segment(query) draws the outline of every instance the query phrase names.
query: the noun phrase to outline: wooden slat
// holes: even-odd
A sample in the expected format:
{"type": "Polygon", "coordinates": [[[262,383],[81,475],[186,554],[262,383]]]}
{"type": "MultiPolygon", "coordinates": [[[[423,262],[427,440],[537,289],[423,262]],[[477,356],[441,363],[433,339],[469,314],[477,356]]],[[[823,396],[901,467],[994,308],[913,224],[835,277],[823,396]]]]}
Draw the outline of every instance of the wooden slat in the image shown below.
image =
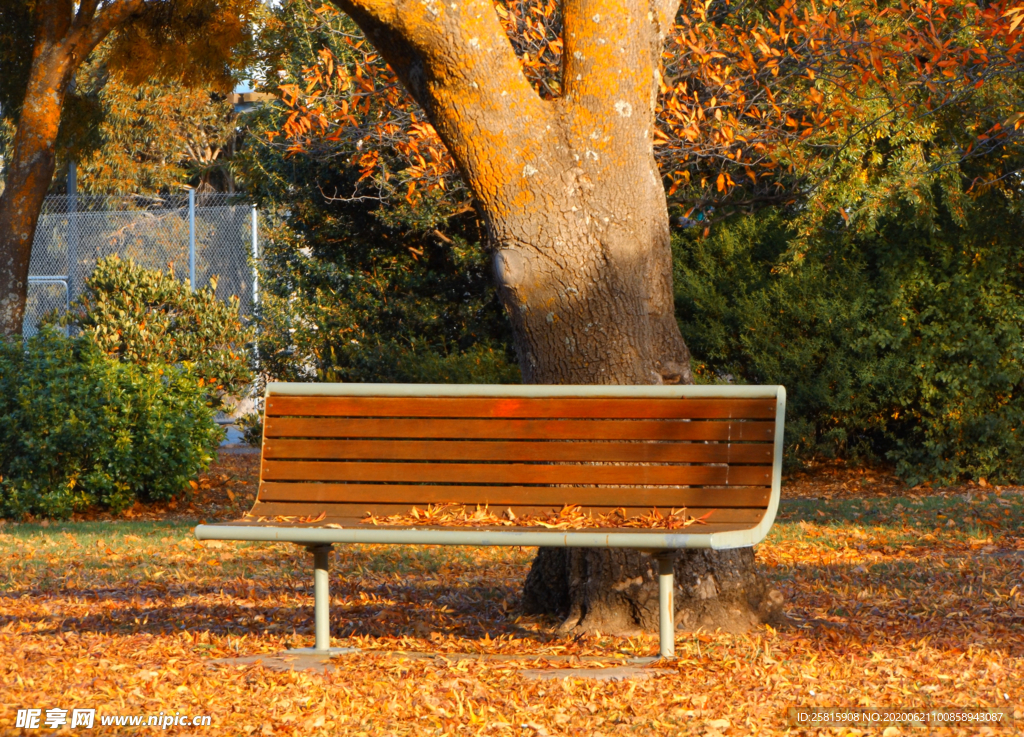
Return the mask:
{"type": "MultiPolygon", "coordinates": [[[[270,518],[281,516],[317,518],[323,512],[327,518],[315,524],[322,525],[342,520],[358,523],[369,513],[382,517],[398,514],[408,514],[411,505],[295,503],[284,503],[269,502],[256,504],[251,513],[257,517],[262,516],[270,518]]],[[[705,533],[719,531],[725,526],[729,529],[743,529],[755,526],[764,515],[764,510],[749,509],[687,508],[688,516],[699,517],[711,511],[707,524],[695,524],[685,528],[686,532],[705,533]]],[[[559,506],[523,506],[511,506],[512,511],[518,517],[530,515],[545,515],[561,510],[559,506]]],[[[584,513],[597,515],[611,513],[620,507],[583,507],[584,513]]],[[[647,507],[625,507],[626,516],[646,515],[652,511],[647,507]]],[[[493,509],[495,514],[505,513],[504,509],[493,509]]],[[[667,514],[672,510],[659,508],[660,513],[667,514]]],[[[508,526],[500,529],[513,530],[517,528],[508,526]]],[[[582,531],[602,531],[593,528],[582,531]]],[[[631,531],[637,528],[618,528],[631,531]]]]}
{"type": "Polygon", "coordinates": [[[559,507],[569,503],[591,506],[610,506],[627,505],[650,507],[766,508],[770,498],[770,489],[766,487],[699,487],[693,488],[586,487],[458,486],[303,483],[263,482],[258,497],[263,502],[399,503],[420,505],[447,503],[476,504],[496,506],[517,505],[548,505],[559,507]]]}
{"type": "Polygon", "coordinates": [[[594,465],[419,463],[282,461],[264,460],[261,475],[262,480],[331,481],[427,482],[503,484],[668,484],[691,485],[769,485],[771,466],[722,466],[594,465]]]}
{"type": "Polygon", "coordinates": [[[681,398],[671,399],[632,398],[495,398],[449,397],[439,398],[403,397],[271,396],[266,399],[266,416],[420,417],[477,418],[537,418],[700,419],[721,418],[774,419],[776,408],[776,399],[681,398]]]}
{"type": "Polygon", "coordinates": [[[566,461],[744,463],[771,464],[773,449],[770,444],[611,442],[540,442],[360,440],[308,440],[268,439],[263,448],[263,457],[268,459],[380,460],[566,461]]]}
{"type": "Polygon", "coordinates": [[[265,438],[431,438],[474,439],[601,440],[730,441],[767,442],[774,439],[774,423],[754,421],[728,421],[574,420],[436,420],[394,419],[286,418],[268,417],[265,422],[265,438]]]}

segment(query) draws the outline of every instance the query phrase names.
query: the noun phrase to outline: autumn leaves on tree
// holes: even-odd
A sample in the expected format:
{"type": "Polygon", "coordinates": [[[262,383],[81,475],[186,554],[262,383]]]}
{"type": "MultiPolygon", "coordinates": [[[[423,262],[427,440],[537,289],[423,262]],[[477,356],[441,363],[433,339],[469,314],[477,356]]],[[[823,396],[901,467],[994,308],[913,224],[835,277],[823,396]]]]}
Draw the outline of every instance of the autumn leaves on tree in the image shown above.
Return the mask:
{"type": "Polygon", "coordinates": [[[343,3],[339,5],[360,25],[428,115],[475,197],[495,251],[495,275],[515,333],[515,341],[525,380],[542,383],[646,383],[687,378],[687,354],[672,313],[671,268],[664,190],[653,157],[653,114],[660,49],[675,12],[674,3],[649,8],[643,3],[567,4],[564,10],[566,60],[562,98],[542,100],[525,75],[492,3],[343,3]]]}
{"type": "MultiPolygon", "coordinates": [[[[845,214],[874,212],[884,200],[921,197],[944,173],[949,184],[959,163],[1009,151],[1020,145],[1020,92],[1015,72],[1021,59],[1021,7],[1005,2],[983,4],[947,0],[881,5],[872,2],[782,3],[774,8],[744,2],[684,3],[662,49],[653,149],[673,213],[703,223],[766,205],[810,202],[806,225],[830,225],[845,214]]],[[[282,85],[280,92],[292,115],[282,130],[292,153],[349,152],[371,185],[383,178],[402,179],[412,201],[426,188],[462,189],[453,161],[422,112],[405,94],[378,53],[357,33],[338,33],[349,45],[338,57],[324,47],[299,83],[282,85]],[[399,171],[384,151],[405,160],[399,171]]],[[[526,77],[545,101],[562,95],[562,13],[558,3],[525,0],[494,5],[526,77]]],[[[989,165],[996,186],[1017,169],[1012,159],[1003,155],[1004,165],[989,165]]],[[[317,13],[327,21],[331,9],[323,5],[317,13]]]]}

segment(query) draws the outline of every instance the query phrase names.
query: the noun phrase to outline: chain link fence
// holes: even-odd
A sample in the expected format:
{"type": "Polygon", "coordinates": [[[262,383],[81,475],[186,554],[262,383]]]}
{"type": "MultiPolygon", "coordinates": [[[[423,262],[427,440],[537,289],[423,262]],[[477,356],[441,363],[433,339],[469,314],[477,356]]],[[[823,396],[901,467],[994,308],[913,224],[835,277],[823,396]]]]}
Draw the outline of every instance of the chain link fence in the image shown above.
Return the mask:
{"type": "Polygon", "coordinates": [[[172,270],[176,277],[200,288],[208,286],[212,277],[217,277],[216,297],[225,300],[232,296],[239,296],[242,315],[251,314],[257,287],[253,266],[258,250],[258,215],[256,209],[232,194],[191,192],[178,196],[120,196],[64,195],[47,197],[38,224],[33,245],[23,336],[35,334],[41,317],[55,310],[62,313],[76,299],[98,260],[115,254],[150,269],[172,270]]]}

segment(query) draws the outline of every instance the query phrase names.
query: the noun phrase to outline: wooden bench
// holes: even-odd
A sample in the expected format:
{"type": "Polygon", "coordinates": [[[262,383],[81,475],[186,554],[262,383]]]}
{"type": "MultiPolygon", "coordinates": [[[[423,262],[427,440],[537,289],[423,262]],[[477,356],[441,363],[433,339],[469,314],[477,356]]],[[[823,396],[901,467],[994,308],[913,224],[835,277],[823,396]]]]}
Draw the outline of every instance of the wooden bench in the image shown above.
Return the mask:
{"type": "Polygon", "coordinates": [[[301,384],[272,383],[267,386],[260,483],[256,503],[243,521],[197,526],[195,536],[207,540],[287,541],[308,547],[314,558],[315,653],[330,651],[328,568],[329,546],[340,543],[547,546],[627,548],[650,552],[659,562],[661,656],[674,653],[673,552],[683,548],[733,548],[753,545],[764,538],[774,520],[779,500],[785,397],[782,386],[557,386],[301,384]],[[650,516],[684,508],[685,526],[677,529],[627,527],[553,529],[542,526],[427,526],[416,524],[386,524],[386,517],[445,503],[485,506],[509,519],[540,516],[578,505],[586,515],[650,516]]]}

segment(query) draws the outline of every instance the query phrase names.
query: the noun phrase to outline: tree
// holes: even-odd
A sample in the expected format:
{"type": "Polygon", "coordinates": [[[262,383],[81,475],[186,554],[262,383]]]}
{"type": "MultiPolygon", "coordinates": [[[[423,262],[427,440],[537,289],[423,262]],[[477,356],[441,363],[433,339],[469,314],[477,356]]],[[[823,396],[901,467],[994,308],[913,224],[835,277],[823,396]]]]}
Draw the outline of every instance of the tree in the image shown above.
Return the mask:
{"type": "MultiPolygon", "coordinates": [[[[786,0],[776,7],[741,1],[683,4],[665,46],[656,112],[655,157],[668,186],[668,203],[682,224],[719,221],[733,213],[779,204],[800,204],[806,211],[838,213],[837,193],[844,190],[849,201],[877,202],[895,196],[908,196],[960,162],[1021,143],[1019,76],[1023,7],[1001,2],[978,4],[968,0],[879,4],[870,0],[816,4],[786,0]],[[863,156],[889,158],[892,150],[905,151],[901,172],[886,182],[864,176],[863,156]],[[937,126],[945,126],[964,109],[972,110],[951,145],[935,148],[928,143],[937,126]]],[[[456,166],[417,104],[399,87],[395,75],[359,33],[336,33],[349,47],[337,57],[337,45],[320,48],[297,83],[282,84],[283,99],[292,112],[284,130],[293,152],[339,155],[346,147],[373,188],[398,180],[407,185],[411,202],[423,188],[465,192],[456,166]],[[394,153],[405,157],[405,166],[395,169],[394,153]]],[[[510,0],[495,7],[528,79],[543,99],[557,99],[561,88],[561,17],[557,4],[538,0],[510,0]]],[[[995,181],[1008,186],[1011,168],[995,181]]],[[[316,14],[330,14],[325,5],[316,14]]]]}
{"type": "Polygon", "coordinates": [[[431,119],[481,208],[492,248],[498,286],[512,323],[524,379],[533,383],[653,383],[691,379],[687,351],[673,317],[668,219],[663,186],[653,156],[653,120],[661,46],[678,4],[581,0],[563,5],[564,71],[561,97],[545,102],[526,78],[491,3],[480,0],[454,8],[442,5],[420,8],[399,3],[339,0],[337,4],[357,22],[431,119]]]}
{"type": "MultiPolygon", "coordinates": [[[[335,0],[363,29],[375,52],[355,38],[351,44],[364,52],[364,64],[354,70],[327,53],[307,71],[306,84],[282,88],[293,113],[285,130],[297,152],[348,138],[369,185],[395,175],[379,166],[383,147],[407,152],[411,163],[403,173],[411,200],[422,182],[445,188],[455,167],[473,196],[488,234],[499,291],[511,320],[524,379],[551,383],[691,381],[689,358],[665,295],[672,289],[666,243],[669,224],[662,173],[682,216],[774,202],[801,202],[810,225],[850,214],[836,207],[837,193],[859,191],[835,185],[860,172],[849,164],[875,135],[875,123],[896,110],[928,111],[955,103],[1016,65],[1021,53],[1013,14],[1004,6],[945,1],[878,8],[870,3],[799,7],[791,2],[764,13],[759,4],[693,3],[675,19],[677,3],[586,2],[407,6],[383,0],[335,0]],[[431,124],[425,126],[388,80],[393,69],[431,124]],[[378,124],[367,130],[349,112],[378,105],[378,124]],[[671,40],[669,64],[658,76],[664,40],[671,40]],[[433,150],[438,137],[452,158],[433,150]]],[[[566,613],[566,626],[610,630],[653,623],[643,584],[649,569],[639,556],[541,551],[527,584],[527,605],[566,613]]],[[[751,573],[752,555],[693,555],[676,567],[690,607],[688,625],[740,626],[778,606],[751,573]]],[[[944,165],[941,157],[903,169],[922,176],[944,165]]],[[[860,193],[882,195],[887,186],[874,181],[860,193]]],[[[897,143],[916,141],[905,129],[891,137],[897,143]]]]}
{"type": "Polygon", "coordinates": [[[2,33],[10,74],[6,65],[1,87],[3,115],[17,122],[9,160],[5,164],[5,187],[0,199],[0,335],[20,334],[24,311],[31,249],[40,209],[54,172],[56,159],[55,148],[72,77],[102,41],[112,36],[110,63],[136,82],[151,75],[180,78],[183,83],[230,79],[228,63],[233,53],[245,46],[251,20],[258,4],[255,0],[81,0],[4,0],[0,13],[5,21],[2,33]]]}
{"type": "Polygon", "coordinates": [[[660,114],[661,135],[660,162],[670,185],[670,197],[682,209],[702,213],[704,223],[767,205],[792,204],[800,208],[792,256],[797,257],[811,234],[840,222],[854,228],[869,228],[877,215],[903,201],[927,210],[938,187],[954,201],[970,190],[979,193],[991,186],[1011,191],[1020,170],[1021,120],[1022,7],[1005,2],[977,3],[970,0],[907,1],[891,4],[859,0],[823,3],[785,2],[768,14],[755,3],[713,3],[706,12],[680,19],[666,63],[668,84],[660,114]],[[986,157],[1001,164],[985,167],[991,177],[973,178],[968,162],[986,157]]]}
{"type": "Polygon", "coordinates": [[[732,375],[739,383],[787,383],[787,452],[796,457],[886,458],[909,486],[928,480],[944,485],[971,478],[1007,483],[1022,476],[1020,441],[1022,366],[1020,327],[1024,308],[1019,238],[1024,210],[1021,187],[1024,147],[1019,127],[1021,99],[1019,13],[997,5],[935,3],[874,21],[873,28],[893,27],[885,43],[901,42],[903,54],[890,54],[885,75],[860,83],[865,71],[834,60],[818,70],[828,96],[847,66],[846,88],[856,92],[856,104],[845,114],[843,129],[809,131],[806,157],[795,160],[808,193],[797,207],[778,207],[718,224],[706,238],[694,227],[677,236],[677,313],[702,371],[732,375]]]}
{"type": "MultiPolygon", "coordinates": [[[[544,100],[526,77],[493,5],[485,0],[456,4],[339,0],[336,4],[353,18],[426,113],[450,153],[475,200],[486,229],[499,293],[511,322],[520,366],[525,382],[580,384],[692,382],[688,352],[674,317],[668,211],[662,179],[654,159],[654,117],[661,49],[678,7],[675,1],[568,0],[562,5],[563,71],[559,98],[544,100]]],[[[617,632],[654,623],[641,584],[651,568],[639,553],[575,551],[566,556],[544,550],[535,565],[527,598],[568,615],[567,626],[617,632]]],[[[737,619],[754,619],[764,597],[750,571],[752,556],[742,554],[692,556],[720,584],[739,583],[732,602],[745,610],[737,619]]],[[[688,588],[695,570],[686,570],[680,579],[688,588]]]]}

